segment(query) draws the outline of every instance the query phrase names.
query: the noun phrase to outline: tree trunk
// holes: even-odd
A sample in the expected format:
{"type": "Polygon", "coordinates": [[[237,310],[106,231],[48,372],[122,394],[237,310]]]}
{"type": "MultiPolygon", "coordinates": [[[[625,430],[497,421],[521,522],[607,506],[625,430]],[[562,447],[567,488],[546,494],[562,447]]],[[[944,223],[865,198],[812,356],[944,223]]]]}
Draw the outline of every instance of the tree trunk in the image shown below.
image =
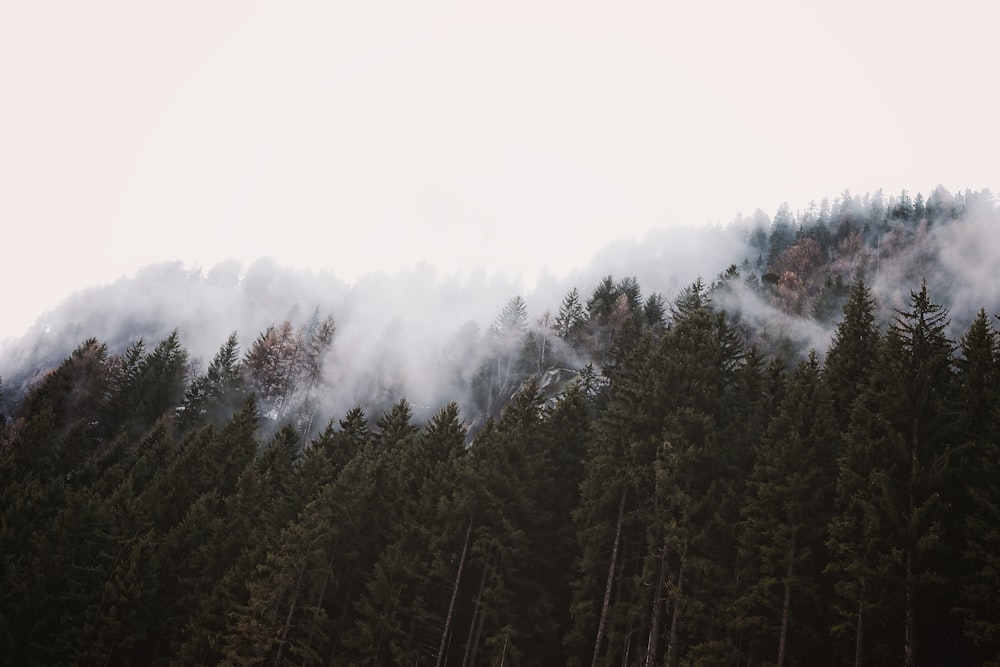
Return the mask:
{"type": "Polygon", "coordinates": [[[918,421],[915,417],[913,425],[913,437],[911,455],[911,471],[908,488],[908,506],[909,512],[907,518],[908,523],[905,566],[905,617],[904,640],[904,667],[914,667],[916,650],[913,567],[913,554],[915,540],[913,533],[913,517],[915,513],[915,488],[918,464],[917,454],[918,448],[918,421]]]}
{"type": "Polygon", "coordinates": [[[473,650],[473,645],[478,642],[477,625],[481,626],[480,620],[483,613],[481,609],[486,581],[488,576],[491,552],[488,550],[479,589],[475,599],[473,612],[470,624],[468,637],[463,656],[462,667],[468,667],[470,664],[470,656],[474,661],[473,650]]]}
{"type": "Polygon", "coordinates": [[[469,522],[461,554],[455,581],[442,635],[436,660],[435,667],[441,667],[444,657],[451,625],[453,619],[455,606],[463,569],[471,534],[472,522],[471,515],[469,522]]]}
{"type": "Polygon", "coordinates": [[[290,602],[289,609],[280,637],[277,651],[274,663],[275,667],[281,664],[284,647],[289,633],[297,603],[300,589],[305,570],[305,563],[303,563],[297,575],[295,587],[290,602]]]}
{"type": "Polygon", "coordinates": [[[669,634],[666,662],[666,667],[671,667],[676,664],[677,657],[676,653],[678,628],[680,619],[680,613],[678,601],[682,593],[683,578],[687,547],[686,541],[681,556],[676,585],[670,595],[673,599],[672,606],[672,616],[669,634]]]}
{"type": "Polygon", "coordinates": [[[616,562],[619,549],[627,491],[627,487],[623,487],[618,510],[616,528],[602,608],[600,614],[592,662],[592,667],[597,667],[601,644],[606,627],[607,616],[613,584],[616,562]]]}
{"type": "Polygon", "coordinates": [[[855,651],[855,656],[854,667],[861,667],[862,663],[863,629],[863,617],[864,599],[863,594],[859,600],[857,617],[855,651]]]}
{"type": "MultiPolygon", "coordinates": [[[[317,597],[317,601],[315,606],[318,610],[322,606],[330,576],[330,572],[333,565],[333,557],[331,556],[328,560],[325,574],[317,597]]],[[[311,645],[314,637],[315,623],[313,623],[309,631],[308,640],[308,644],[311,645]]],[[[307,654],[303,659],[302,667],[307,667],[309,658],[307,654]]]]}
{"type": "Polygon", "coordinates": [[[473,640],[472,649],[469,663],[470,667],[476,665],[478,651],[485,623],[486,613],[488,606],[488,599],[484,599],[482,604],[475,634],[473,640]]]}
{"type": "Polygon", "coordinates": [[[664,590],[667,576],[667,547],[665,543],[661,549],[659,560],[659,569],[655,584],[650,624],[650,630],[645,661],[645,667],[652,667],[656,662],[660,632],[661,614],[663,603],[662,591],[664,590]]]}
{"type": "Polygon", "coordinates": [[[782,615],[780,629],[778,653],[776,667],[783,667],[786,648],[787,635],[789,620],[789,614],[792,585],[792,579],[794,568],[795,547],[794,538],[790,549],[788,566],[784,586],[784,595],[782,615]]]}
{"type": "Polygon", "coordinates": [[[915,622],[913,580],[912,555],[912,550],[908,549],[906,555],[906,563],[905,582],[906,598],[904,644],[904,667],[914,667],[915,663],[915,641],[914,630],[915,622]]]}

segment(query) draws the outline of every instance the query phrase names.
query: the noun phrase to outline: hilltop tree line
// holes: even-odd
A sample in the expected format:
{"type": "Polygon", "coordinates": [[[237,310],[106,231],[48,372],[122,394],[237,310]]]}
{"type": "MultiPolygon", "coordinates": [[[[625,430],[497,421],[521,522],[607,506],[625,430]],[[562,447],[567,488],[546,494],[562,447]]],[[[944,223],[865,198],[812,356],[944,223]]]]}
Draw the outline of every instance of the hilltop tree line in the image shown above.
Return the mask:
{"type": "Polygon", "coordinates": [[[811,203],[806,210],[793,213],[788,205],[783,203],[772,217],[758,209],[751,217],[738,217],[734,224],[746,230],[746,239],[754,255],[732,270],[750,288],[784,312],[828,323],[837,318],[850,289],[852,277],[865,277],[871,281],[881,274],[891,273],[894,280],[911,285],[942,268],[934,254],[938,247],[932,238],[936,230],[948,227],[972,215],[998,218],[997,198],[988,190],[953,194],[939,185],[926,199],[919,193],[913,197],[905,190],[887,198],[881,190],[861,196],[845,191],[831,202],[827,199],[811,203]]]}
{"type": "Polygon", "coordinates": [[[417,421],[412,405],[385,386],[383,400],[322,421],[323,367],[337,341],[332,318],[271,326],[243,352],[234,333],[203,372],[195,371],[176,331],[150,349],[140,340],[116,355],[89,339],[27,391],[4,417],[0,469],[0,648],[5,664],[348,665],[761,665],[1000,664],[1000,428],[1000,341],[992,316],[982,310],[958,341],[949,337],[949,314],[923,282],[884,323],[865,281],[850,284],[829,350],[795,361],[761,352],[713,301],[727,281],[692,284],[669,304],[656,294],[643,298],[636,280],[607,278],[585,300],[573,289],[555,316],[531,323],[522,299],[512,299],[487,331],[461,331],[454,344],[485,350],[465,376],[472,393],[417,421]],[[581,370],[568,381],[546,385],[546,370],[566,364],[581,370]]]}

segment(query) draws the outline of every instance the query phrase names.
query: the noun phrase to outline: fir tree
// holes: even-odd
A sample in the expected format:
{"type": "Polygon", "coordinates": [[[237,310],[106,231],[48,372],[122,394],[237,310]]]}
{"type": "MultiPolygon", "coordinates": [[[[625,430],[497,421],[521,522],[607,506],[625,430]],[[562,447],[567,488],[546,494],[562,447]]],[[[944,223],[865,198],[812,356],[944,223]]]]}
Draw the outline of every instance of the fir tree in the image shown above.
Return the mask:
{"type": "MultiPolygon", "coordinates": [[[[953,558],[963,560],[966,566],[954,572],[953,577],[961,581],[961,600],[957,611],[963,622],[963,633],[977,648],[969,659],[984,664],[1000,664],[1000,574],[1000,483],[1000,446],[996,434],[1000,419],[1000,338],[985,311],[981,310],[961,340],[960,355],[956,360],[957,380],[957,431],[964,446],[958,455],[953,482],[960,495],[954,505],[953,514],[961,532],[957,541],[962,545],[953,558]]],[[[948,525],[954,531],[955,523],[948,525]]]]}
{"type": "Polygon", "coordinates": [[[768,637],[761,647],[776,652],[776,665],[783,665],[793,646],[803,659],[811,648],[813,663],[823,651],[816,646],[825,635],[809,635],[811,628],[823,628],[824,622],[806,625],[824,607],[821,571],[826,559],[824,540],[834,491],[837,434],[829,394],[821,378],[818,360],[814,352],[808,361],[800,364],[789,380],[788,389],[778,414],[760,443],[749,484],[747,501],[743,508],[742,549],[756,577],[741,601],[756,618],[756,634],[768,637]],[[793,642],[796,619],[803,642],[793,642]]]}
{"type": "Polygon", "coordinates": [[[558,315],[554,324],[555,333],[562,339],[572,344],[577,343],[586,323],[585,311],[575,286],[564,298],[560,306],[558,315]]]}
{"type": "Polygon", "coordinates": [[[952,345],[946,334],[947,312],[929,299],[925,282],[919,292],[911,292],[910,311],[899,311],[883,342],[869,387],[853,406],[851,426],[838,477],[838,510],[831,524],[830,547],[834,555],[829,568],[839,590],[855,611],[845,610],[845,616],[855,615],[854,638],[856,661],[860,661],[865,647],[871,645],[875,653],[901,658],[906,666],[915,664],[921,639],[934,623],[944,632],[950,624],[938,598],[947,593],[935,586],[943,552],[943,509],[948,501],[945,485],[951,447],[952,345]],[[865,633],[877,616],[898,607],[905,610],[896,634],[873,636],[865,633]]]}
{"type": "Polygon", "coordinates": [[[834,412],[838,417],[838,427],[846,432],[853,402],[864,389],[877,357],[880,335],[875,319],[875,304],[869,288],[863,280],[858,280],[853,285],[843,309],[843,318],[838,324],[827,355],[824,375],[831,391],[834,412]]]}
{"type": "Polygon", "coordinates": [[[205,374],[192,381],[185,393],[178,422],[182,429],[190,429],[198,425],[208,423],[218,424],[230,417],[244,399],[245,395],[245,380],[239,353],[239,344],[237,335],[234,331],[212,360],[205,374]]]}

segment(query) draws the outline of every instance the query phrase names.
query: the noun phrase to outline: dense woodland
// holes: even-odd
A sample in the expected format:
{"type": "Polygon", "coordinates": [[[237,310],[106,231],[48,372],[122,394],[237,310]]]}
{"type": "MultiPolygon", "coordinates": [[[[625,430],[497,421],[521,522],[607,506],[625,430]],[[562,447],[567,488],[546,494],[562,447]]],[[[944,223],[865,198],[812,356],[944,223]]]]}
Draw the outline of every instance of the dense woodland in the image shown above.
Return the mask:
{"type": "Polygon", "coordinates": [[[930,198],[843,197],[804,213],[748,221],[746,234],[757,255],[667,299],[629,278],[607,277],[588,292],[569,291],[555,316],[531,320],[520,297],[513,297],[485,332],[472,327],[455,337],[457,359],[475,359],[474,367],[450,366],[466,390],[423,420],[390,383],[373,381],[364,403],[339,415],[322,414],[325,368],[338,343],[335,315],[272,325],[244,348],[234,332],[204,369],[192,361],[177,330],[153,344],[139,338],[120,351],[87,338],[59,364],[4,392],[0,428],[0,649],[5,664],[158,665],[765,665],[1000,664],[1000,339],[991,303],[964,322],[954,322],[925,240],[979,206],[997,214],[988,192],[957,197],[937,192],[930,198]],[[751,298],[789,316],[830,323],[834,333],[827,349],[803,350],[794,337],[750,317],[751,298]],[[871,286],[887,271],[908,286],[900,303],[879,302],[871,286]]]}

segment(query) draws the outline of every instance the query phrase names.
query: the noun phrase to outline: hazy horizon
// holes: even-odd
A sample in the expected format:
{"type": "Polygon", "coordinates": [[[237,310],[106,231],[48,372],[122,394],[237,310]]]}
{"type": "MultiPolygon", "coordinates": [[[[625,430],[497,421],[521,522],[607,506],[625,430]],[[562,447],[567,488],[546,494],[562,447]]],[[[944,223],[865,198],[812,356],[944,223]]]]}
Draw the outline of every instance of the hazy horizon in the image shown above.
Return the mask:
{"type": "Polygon", "coordinates": [[[0,278],[8,289],[0,340],[19,334],[78,288],[107,284],[157,262],[174,261],[207,270],[232,257],[247,267],[260,257],[354,282],[370,271],[396,273],[424,264],[443,276],[481,272],[521,284],[585,269],[602,248],[668,228],[728,223],[759,208],[771,216],[784,201],[795,211],[844,192],[929,193],[939,184],[953,191],[998,189],[999,99],[992,81],[992,38],[998,11],[986,3],[847,3],[815,8],[784,2],[676,7],[640,2],[608,8],[596,3],[515,3],[486,9],[447,3],[373,3],[358,7],[264,2],[178,3],[160,7],[108,2],[89,6],[16,4],[0,7],[0,82],[8,102],[0,107],[0,216],[6,232],[0,278]]]}

